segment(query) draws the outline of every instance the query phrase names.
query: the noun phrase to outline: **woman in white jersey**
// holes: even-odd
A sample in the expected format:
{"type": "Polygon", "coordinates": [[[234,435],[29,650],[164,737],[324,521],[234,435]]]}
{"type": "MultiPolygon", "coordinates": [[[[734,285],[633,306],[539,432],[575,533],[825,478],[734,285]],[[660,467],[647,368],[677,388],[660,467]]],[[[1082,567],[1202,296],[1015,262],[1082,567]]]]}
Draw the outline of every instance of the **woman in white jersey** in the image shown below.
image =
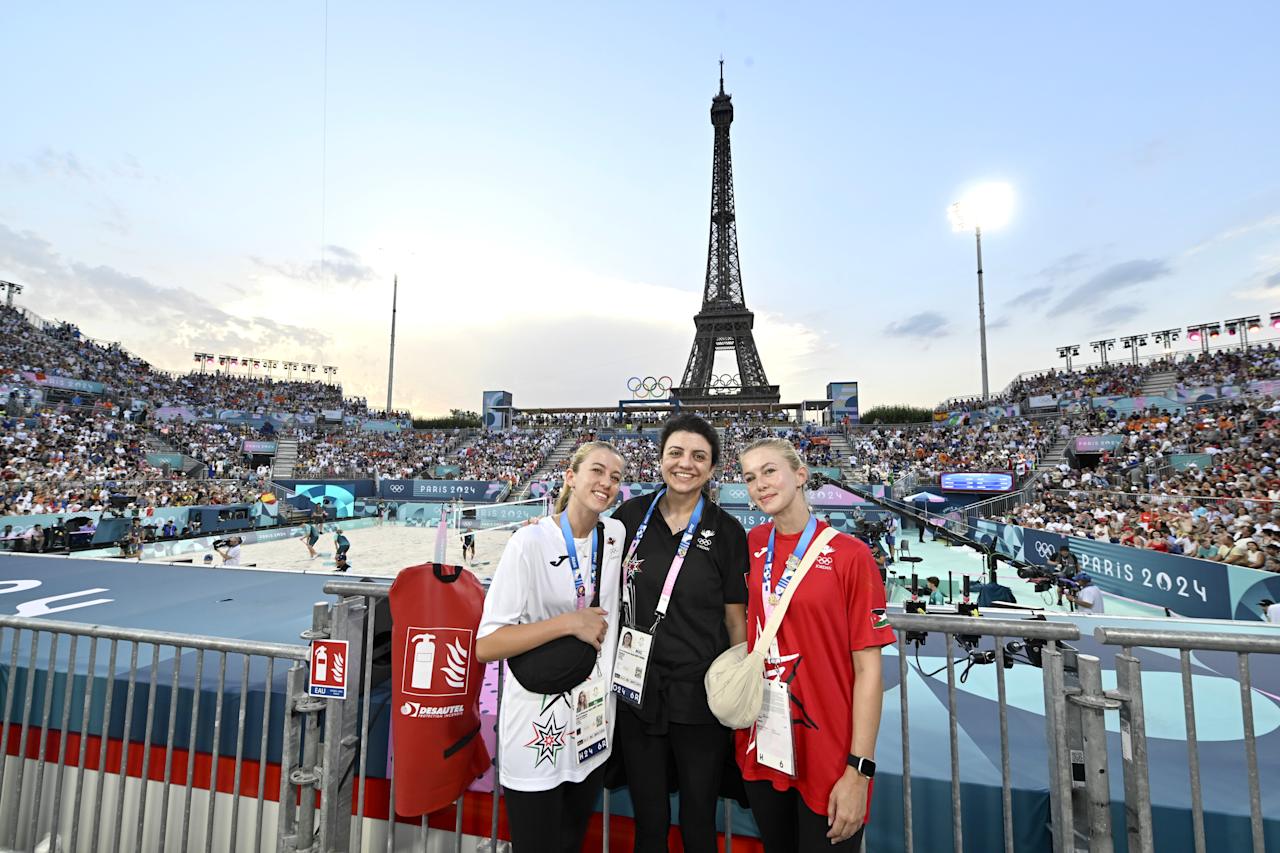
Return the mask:
{"type": "Polygon", "coordinates": [[[487,594],[476,646],[477,657],[484,662],[511,658],[563,637],[576,637],[598,651],[594,673],[572,690],[555,696],[529,692],[507,667],[504,675],[499,724],[500,781],[503,787],[514,853],[579,851],[603,784],[604,768],[612,744],[615,704],[609,689],[617,640],[622,548],[626,532],[621,522],[599,515],[615,503],[622,480],[624,460],[610,444],[593,441],[580,447],[570,462],[554,515],[516,530],[504,551],[487,594]]]}

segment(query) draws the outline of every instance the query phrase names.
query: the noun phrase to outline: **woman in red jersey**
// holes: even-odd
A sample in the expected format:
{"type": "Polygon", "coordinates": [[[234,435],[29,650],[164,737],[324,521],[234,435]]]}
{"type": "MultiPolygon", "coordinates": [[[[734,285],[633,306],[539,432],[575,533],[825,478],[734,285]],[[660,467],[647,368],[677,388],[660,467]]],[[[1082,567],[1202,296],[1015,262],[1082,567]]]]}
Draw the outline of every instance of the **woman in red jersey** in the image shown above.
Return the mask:
{"type": "MultiPolygon", "coordinates": [[[[859,850],[870,803],[875,751],[882,705],[881,647],[895,641],[885,615],[885,594],[868,546],[853,537],[838,533],[820,552],[795,589],[766,662],[766,708],[787,708],[786,712],[764,714],[753,727],[737,732],[736,753],[766,853],[789,853],[822,849],[859,850]]],[[[751,499],[772,519],[749,532],[748,643],[752,645],[792,579],[792,573],[824,524],[812,516],[803,493],[809,473],[790,442],[772,437],[752,443],[739,459],[751,499]]]]}

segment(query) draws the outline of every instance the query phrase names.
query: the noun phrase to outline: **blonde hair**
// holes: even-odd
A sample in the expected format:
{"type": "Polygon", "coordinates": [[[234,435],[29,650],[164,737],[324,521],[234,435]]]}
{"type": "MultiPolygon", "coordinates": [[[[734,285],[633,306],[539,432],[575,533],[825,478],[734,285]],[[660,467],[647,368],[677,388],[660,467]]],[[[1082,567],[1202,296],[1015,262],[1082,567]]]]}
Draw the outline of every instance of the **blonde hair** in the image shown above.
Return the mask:
{"type": "MultiPolygon", "coordinates": [[[[587,457],[594,451],[600,449],[606,450],[612,453],[622,461],[625,471],[625,459],[622,455],[611,443],[603,441],[593,441],[582,444],[575,452],[572,457],[568,468],[576,474],[587,457]]],[[[559,513],[565,511],[573,488],[566,483],[562,488],[555,505],[555,512],[559,513]]]]}
{"type": "Polygon", "coordinates": [[[797,471],[802,467],[807,467],[799,455],[795,447],[789,440],[777,437],[757,439],[747,446],[739,455],[739,464],[747,454],[756,450],[769,449],[778,452],[787,462],[793,471],[797,471]]]}

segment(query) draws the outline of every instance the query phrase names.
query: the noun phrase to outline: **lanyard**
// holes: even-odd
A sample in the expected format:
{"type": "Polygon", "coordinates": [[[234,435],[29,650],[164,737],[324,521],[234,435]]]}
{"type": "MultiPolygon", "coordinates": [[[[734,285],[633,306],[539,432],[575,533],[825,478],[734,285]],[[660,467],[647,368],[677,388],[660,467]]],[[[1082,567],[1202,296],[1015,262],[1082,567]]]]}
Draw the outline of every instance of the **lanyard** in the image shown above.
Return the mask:
{"type": "MultiPolygon", "coordinates": [[[[560,527],[564,538],[569,561],[574,581],[577,609],[582,609],[586,606],[587,598],[587,589],[586,580],[581,571],[576,545],[566,511],[560,514],[560,527]]],[[[593,566],[597,564],[597,537],[589,534],[591,542],[591,560],[593,566]]]]}
{"type": "Polygon", "coordinates": [[[768,540],[766,557],[762,572],[763,590],[763,601],[766,620],[784,593],[812,540],[817,528],[817,518],[812,513],[793,552],[786,560],[784,572],[775,590],[772,583],[772,573],[775,545],[776,527],[771,529],[768,540]]]}
{"type": "MultiPolygon", "coordinates": [[[[651,631],[655,630],[665,615],[678,577],[703,513],[706,497],[700,497],[679,544],[676,554],[667,572],[660,597],[655,610],[655,618],[651,631]]],[[[630,545],[624,565],[630,565],[651,520],[653,513],[666,489],[663,488],[655,495],[630,545]]]]}

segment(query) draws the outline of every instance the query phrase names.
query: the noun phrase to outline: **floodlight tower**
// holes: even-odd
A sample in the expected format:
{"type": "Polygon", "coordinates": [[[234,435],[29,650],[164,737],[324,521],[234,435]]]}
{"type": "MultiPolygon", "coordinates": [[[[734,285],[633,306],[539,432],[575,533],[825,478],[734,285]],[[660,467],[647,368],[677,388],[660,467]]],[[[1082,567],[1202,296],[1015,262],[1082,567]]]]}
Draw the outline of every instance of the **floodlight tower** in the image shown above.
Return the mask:
{"type": "Polygon", "coordinates": [[[988,362],[986,334],[984,289],[981,236],[983,228],[999,228],[1007,223],[1012,211],[1014,196],[1011,186],[1004,183],[987,183],[976,186],[948,208],[948,216],[954,230],[960,232],[973,229],[976,243],[982,398],[986,404],[989,400],[988,362]]]}
{"type": "Polygon", "coordinates": [[[1130,350],[1132,364],[1137,365],[1140,359],[1139,354],[1139,348],[1148,345],[1148,337],[1144,334],[1136,334],[1122,337],[1121,336],[1120,340],[1124,348],[1130,350]]]}
{"type": "Polygon", "coordinates": [[[1102,339],[1091,342],[1092,349],[1099,354],[1101,363],[1104,367],[1109,364],[1108,351],[1113,350],[1116,339],[1102,339]]]}
{"type": "Polygon", "coordinates": [[[1072,358],[1079,355],[1079,345],[1067,345],[1057,348],[1058,357],[1065,359],[1066,365],[1066,371],[1072,372],[1072,358]]]}

